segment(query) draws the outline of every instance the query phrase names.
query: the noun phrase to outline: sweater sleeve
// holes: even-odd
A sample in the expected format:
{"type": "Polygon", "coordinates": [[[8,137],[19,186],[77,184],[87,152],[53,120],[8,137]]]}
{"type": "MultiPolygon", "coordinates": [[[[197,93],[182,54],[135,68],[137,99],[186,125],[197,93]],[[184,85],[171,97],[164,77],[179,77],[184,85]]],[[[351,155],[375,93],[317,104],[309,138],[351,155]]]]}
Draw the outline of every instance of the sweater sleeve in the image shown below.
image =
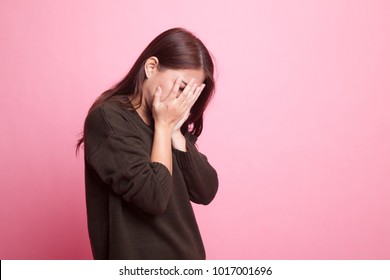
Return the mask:
{"type": "Polygon", "coordinates": [[[183,152],[176,149],[173,150],[176,156],[180,168],[184,177],[190,198],[195,203],[207,205],[214,199],[218,189],[218,178],[216,170],[211,166],[206,157],[206,156],[200,153],[195,146],[195,144],[186,137],[187,152],[183,152]]]}
{"type": "Polygon", "coordinates": [[[85,137],[85,153],[86,163],[90,165],[96,172],[104,183],[110,186],[115,194],[119,195],[127,202],[137,207],[150,214],[160,214],[164,212],[167,206],[172,188],[172,178],[167,168],[163,165],[159,163],[152,163],[148,152],[144,143],[137,132],[136,128],[131,128],[131,123],[122,116],[120,111],[110,110],[110,108],[97,108],[88,115],[85,125],[84,135],[85,137]]]}

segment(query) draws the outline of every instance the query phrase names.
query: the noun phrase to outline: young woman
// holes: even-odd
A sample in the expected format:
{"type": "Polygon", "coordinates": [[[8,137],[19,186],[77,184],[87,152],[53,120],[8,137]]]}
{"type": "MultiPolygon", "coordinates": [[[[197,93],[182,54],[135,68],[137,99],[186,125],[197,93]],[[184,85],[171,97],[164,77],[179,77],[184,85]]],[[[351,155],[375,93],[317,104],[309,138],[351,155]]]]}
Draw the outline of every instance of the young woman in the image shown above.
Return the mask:
{"type": "Polygon", "coordinates": [[[83,137],[78,142],[78,150],[84,142],[86,195],[89,233],[94,259],[205,259],[205,251],[191,203],[209,204],[216,194],[218,186],[217,174],[204,155],[198,152],[195,143],[203,128],[203,114],[214,92],[213,61],[208,51],[202,42],[189,31],[179,28],[175,28],[166,31],[154,39],[142,53],[126,76],[115,86],[101,95],[92,106],[85,121],[83,137]]]}

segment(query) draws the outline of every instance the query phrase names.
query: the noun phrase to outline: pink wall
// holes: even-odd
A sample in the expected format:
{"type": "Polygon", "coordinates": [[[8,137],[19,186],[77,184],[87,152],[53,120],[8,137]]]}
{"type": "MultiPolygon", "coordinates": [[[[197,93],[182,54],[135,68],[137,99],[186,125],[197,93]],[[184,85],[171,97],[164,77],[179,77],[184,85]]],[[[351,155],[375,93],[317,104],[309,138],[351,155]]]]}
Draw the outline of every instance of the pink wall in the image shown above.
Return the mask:
{"type": "Polygon", "coordinates": [[[91,259],[86,226],[82,157],[76,158],[74,152],[75,142],[88,108],[97,96],[124,75],[146,44],[159,33],[173,26],[184,26],[199,35],[216,56],[219,72],[217,94],[207,113],[206,127],[198,145],[219,171],[220,191],[214,202],[208,207],[195,206],[209,259],[390,259],[390,36],[390,1],[350,1],[344,0],[322,1],[255,1],[186,1],[21,1],[1,0],[0,5],[0,56],[1,130],[0,247],[0,259],[91,259]]]}

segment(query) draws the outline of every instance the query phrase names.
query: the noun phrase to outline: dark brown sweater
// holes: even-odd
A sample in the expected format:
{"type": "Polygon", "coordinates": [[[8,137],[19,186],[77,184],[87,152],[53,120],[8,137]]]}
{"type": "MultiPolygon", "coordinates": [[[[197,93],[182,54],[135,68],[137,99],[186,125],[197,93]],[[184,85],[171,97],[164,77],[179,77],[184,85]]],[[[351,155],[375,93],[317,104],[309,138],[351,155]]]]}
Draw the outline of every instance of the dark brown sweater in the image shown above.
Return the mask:
{"type": "Polygon", "coordinates": [[[217,173],[204,156],[196,150],[194,138],[186,134],[187,146],[187,153],[173,149],[173,171],[172,177],[167,168],[159,163],[152,163],[150,157],[153,140],[153,127],[146,125],[135,110],[126,109],[114,101],[107,101],[91,111],[86,118],[84,131],[85,141],[85,169],[86,195],[89,233],[94,259],[205,259],[205,252],[201,237],[190,201],[201,204],[209,204],[217,193],[218,183],[217,173]]]}

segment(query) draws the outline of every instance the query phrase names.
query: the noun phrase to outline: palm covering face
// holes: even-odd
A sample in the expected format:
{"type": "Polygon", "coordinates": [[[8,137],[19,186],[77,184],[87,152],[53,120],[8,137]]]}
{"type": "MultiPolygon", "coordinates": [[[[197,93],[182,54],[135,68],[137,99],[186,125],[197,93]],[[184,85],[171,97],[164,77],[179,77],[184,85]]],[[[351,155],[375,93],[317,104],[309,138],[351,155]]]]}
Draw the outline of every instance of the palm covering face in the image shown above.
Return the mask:
{"type": "Polygon", "coordinates": [[[185,87],[181,92],[180,87],[183,82],[181,77],[176,79],[176,80],[170,92],[167,97],[163,100],[161,100],[162,91],[160,87],[158,87],[155,93],[153,101],[153,117],[156,123],[167,125],[172,128],[174,132],[180,129],[180,128],[188,118],[190,114],[190,110],[200,95],[205,86],[203,83],[200,87],[195,83],[195,79],[191,79],[191,80],[185,87]]]}

